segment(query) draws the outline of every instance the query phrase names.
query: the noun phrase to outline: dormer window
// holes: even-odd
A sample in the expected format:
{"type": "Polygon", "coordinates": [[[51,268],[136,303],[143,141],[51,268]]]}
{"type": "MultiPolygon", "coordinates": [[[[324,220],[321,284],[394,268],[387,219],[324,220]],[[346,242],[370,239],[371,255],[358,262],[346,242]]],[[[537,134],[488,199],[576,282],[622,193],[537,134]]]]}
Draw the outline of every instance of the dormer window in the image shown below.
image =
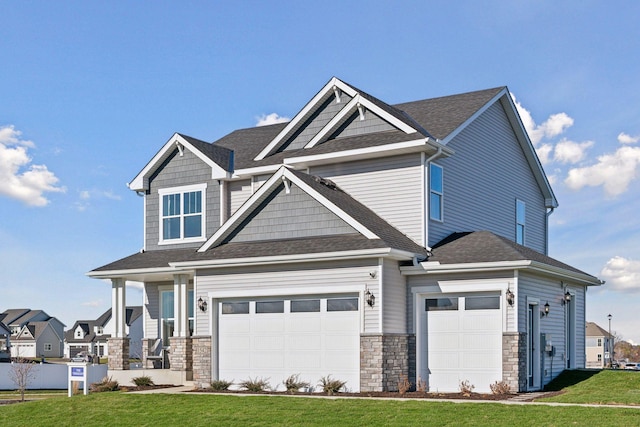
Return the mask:
{"type": "Polygon", "coordinates": [[[96,332],[94,332],[98,335],[102,335],[104,332],[104,328],[101,326],[97,326],[96,328],[96,332]]]}
{"type": "Polygon", "coordinates": [[[205,241],[205,198],[206,184],[189,186],[164,189],[159,190],[160,208],[160,227],[159,244],[184,243],[194,241],[205,241]]]}
{"type": "Polygon", "coordinates": [[[75,332],[75,337],[76,339],[80,339],[83,338],[83,332],[81,328],[77,328],[75,332]]]}

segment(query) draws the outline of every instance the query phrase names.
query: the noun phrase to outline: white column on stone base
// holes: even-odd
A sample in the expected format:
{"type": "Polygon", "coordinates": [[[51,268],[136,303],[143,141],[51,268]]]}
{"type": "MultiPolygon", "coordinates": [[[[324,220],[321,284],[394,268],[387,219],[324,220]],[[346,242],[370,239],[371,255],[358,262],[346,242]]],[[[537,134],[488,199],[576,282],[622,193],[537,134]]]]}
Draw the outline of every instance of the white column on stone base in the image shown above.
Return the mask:
{"type": "Polygon", "coordinates": [[[187,290],[188,276],[180,274],[178,275],[174,275],[174,336],[179,337],[186,337],[188,329],[187,290]]]}
{"type": "Polygon", "coordinates": [[[111,279],[112,283],[112,319],[114,326],[114,338],[124,338],[126,335],[125,320],[126,322],[126,281],[122,278],[111,279]]]}

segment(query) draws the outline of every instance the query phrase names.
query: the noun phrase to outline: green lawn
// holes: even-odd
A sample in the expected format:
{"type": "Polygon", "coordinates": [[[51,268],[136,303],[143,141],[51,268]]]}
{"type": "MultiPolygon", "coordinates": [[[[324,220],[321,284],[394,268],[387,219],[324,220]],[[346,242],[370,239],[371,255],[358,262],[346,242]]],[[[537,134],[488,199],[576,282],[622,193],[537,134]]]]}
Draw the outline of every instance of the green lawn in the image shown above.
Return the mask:
{"type": "Polygon", "coordinates": [[[0,406],[0,426],[82,426],[86,425],[141,426],[279,425],[332,426],[368,425],[375,426],[403,425],[440,426],[503,426],[556,426],[579,425],[617,426],[640,425],[640,394],[633,391],[639,389],[640,372],[603,371],[599,373],[571,373],[562,377],[551,386],[566,389],[565,395],[552,398],[557,401],[591,403],[606,401],[638,405],[638,409],[578,407],[555,407],[539,405],[508,405],[496,403],[455,403],[424,400],[378,400],[341,398],[329,399],[302,397],[181,394],[139,394],[119,392],[95,393],[88,396],[77,395],[71,398],[59,396],[37,401],[0,406]]]}

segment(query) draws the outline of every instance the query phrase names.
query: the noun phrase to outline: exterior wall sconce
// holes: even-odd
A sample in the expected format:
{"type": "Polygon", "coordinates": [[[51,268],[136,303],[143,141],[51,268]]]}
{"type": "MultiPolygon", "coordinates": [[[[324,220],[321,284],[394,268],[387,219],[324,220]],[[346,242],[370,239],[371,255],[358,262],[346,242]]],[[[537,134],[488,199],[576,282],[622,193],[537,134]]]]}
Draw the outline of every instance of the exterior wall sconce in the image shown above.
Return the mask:
{"type": "Polygon", "coordinates": [[[515,300],[515,296],[513,292],[509,289],[507,289],[506,294],[506,299],[509,305],[512,306],[514,305],[515,300]]]}
{"type": "Polygon", "coordinates": [[[207,301],[202,299],[202,297],[200,297],[197,302],[198,303],[198,307],[202,312],[206,312],[207,310],[207,305],[208,307],[207,301]]]}
{"type": "Polygon", "coordinates": [[[550,311],[550,306],[548,302],[546,302],[544,306],[544,313],[543,311],[544,316],[548,316],[550,311]]]}
{"type": "Polygon", "coordinates": [[[568,290],[564,295],[563,298],[563,304],[566,304],[570,302],[572,298],[572,295],[571,295],[568,290]]]}
{"type": "Polygon", "coordinates": [[[367,304],[371,307],[373,307],[375,304],[375,296],[367,289],[366,288],[365,296],[365,300],[367,304]]]}

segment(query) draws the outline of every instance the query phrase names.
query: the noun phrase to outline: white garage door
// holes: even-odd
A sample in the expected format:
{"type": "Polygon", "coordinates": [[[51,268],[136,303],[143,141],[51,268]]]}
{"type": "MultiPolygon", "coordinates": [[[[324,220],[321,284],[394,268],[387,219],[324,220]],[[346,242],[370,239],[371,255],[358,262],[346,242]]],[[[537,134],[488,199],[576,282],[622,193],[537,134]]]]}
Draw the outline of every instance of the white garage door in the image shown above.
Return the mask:
{"type": "Polygon", "coordinates": [[[490,384],[502,380],[502,320],[499,295],[485,295],[481,296],[458,296],[431,298],[426,299],[425,306],[427,314],[427,349],[428,387],[431,392],[460,392],[460,381],[467,381],[475,387],[474,392],[490,392],[490,384]]]}
{"type": "Polygon", "coordinates": [[[343,297],[295,298],[277,299],[220,301],[219,306],[219,373],[218,378],[236,383],[249,379],[268,378],[271,386],[283,390],[283,381],[292,374],[299,374],[301,379],[316,387],[320,378],[329,375],[334,379],[347,381],[346,387],[353,391],[359,391],[360,321],[358,297],[343,297]]]}

